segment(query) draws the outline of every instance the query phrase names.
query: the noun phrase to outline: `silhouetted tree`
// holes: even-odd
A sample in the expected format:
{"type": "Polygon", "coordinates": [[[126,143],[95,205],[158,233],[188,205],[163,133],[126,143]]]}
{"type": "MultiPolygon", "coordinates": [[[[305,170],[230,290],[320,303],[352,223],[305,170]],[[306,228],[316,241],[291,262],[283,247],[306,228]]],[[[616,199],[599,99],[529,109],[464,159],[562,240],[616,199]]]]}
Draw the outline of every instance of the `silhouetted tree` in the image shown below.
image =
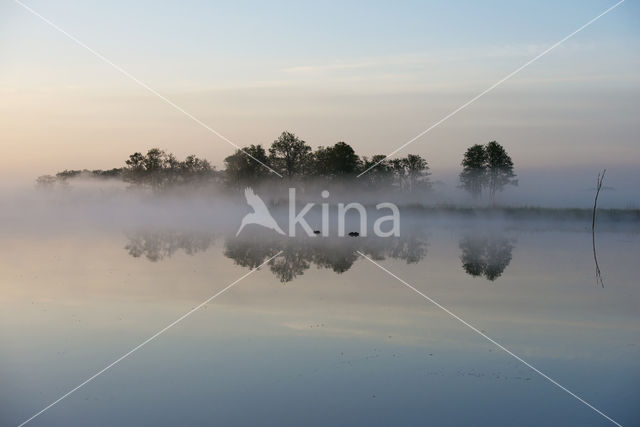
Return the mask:
{"type": "Polygon", "coordinates": [[[159,191],[173,186],[179,184],[192,184],[198,180],[205,181],[213,176],[214,169],[207,160],[200,159],[193,155],[188,156],[183,162],[177,160],[175,156],[157,148],[152,148],[144,155],[138,152],[132,154],[126,162],[127,167],[123,171],[123,179],[127,182],[137,185],[148,185],[155,191],[159,191]]]}
{"type": "MultiPolygon", "coordinates": [[[[56,173],[56,178],[61,179],[59,180],[64,180],[77,177],[81,175],[84,172],[80,170],[69,170],[65,169],[64,171],[56,173]]],[[[85,172],[89,173],[89,171],[85,170],[85,172]]]]}
{"type": "Polygon", "coordinates": [[[93,176],[103,178],[116,178],[121,176],[123,171],[123,168],[111,168],[113,169],[105,170],[93,170],[92,173],[93,176]]]}
{"type": "Polygon", "coordinates": [[[485,147],[487,162],[487,186],[489,190],[492,202],[495,202],[495,195],[497,191],[502,191],[506,185],[516,185],[519,183],[515,178],[516,176],[513,171],[513,162],[511,158],[503,147],[495,141],[490,141],[485,147]]]}
{"type": "Polygon", "coordinates": [[[362,175],[361,179],[370,184],[370,186],[378,188],[381,186],[389,185],[392,183],[394,174],[394,164],[384,155],[379,154],[371,157],[372,158],[363,157],[362,164],[362,171],[366,171],[373,166],[377,164],[377,166],[369,170],[366,174],[362,175]]]}
{"type": "Polygon", "coordinates": [[[269,170],[255,160],[256,159],[269,167],[270,162],[265,150],[261,145],[253,145],[243,148],[244,153],[239,149],[232,155],[225,158],[225,170],[228,182],[240,186],[248,183],[255,182],[266,177],[270,174],[269,170]],[[248,155],[249,153],[253,158],[248,155]]]}
{"type": "Polygon", "coordinates": [[[429,178],[430,174],[427,161],[419,155],[410,154],[406,157],[392,160],[392,165],[398,181],[400,185],[400,187],[410,192],[419,188],[424,189],[429,189],[431,185],[429,178]]]}
{"type": "Polygon", "coordinates": [[[126,167],[123,175],[123,179],[127,182],[139,185],[143,184],[145,177],[146,173],[145,160],[145,156],[139,152],[136,152],[130,155],[128,160],[126,160],[126,167]]]}
{"type": "Polygon", "coordinates": [[[179,163],[179,173],[184,183],[191,183],[196,180],[213,173],[213,168],[207,159],[200,159],[194,155],[190,155],[186,157],[184,161],[179,163]]]}
{"type": "Polygon", "coordinates": [[[117,178],[122,175],[123,169],[121,168],[113,168],[109,170],[94,169],[96,170],[89,170],[85,169],[81,170],[66,170],[56,173],[56,178],[60,181],[64,181],[76,178],[117,178]]]}
{"type": "Polygon", "coordinates": [[[487,162],[487,157],[485,149],[481,144],[475,144],[468,149],[465,153],[461,164],[463,169],[459,176],[462,188],[468,191],[474,197],[479,197],[486,182],[487,162]]]}
{"type": "Polygon", "coordinates": [[[313,155],[313,174],[319,176],[325,176],[331,178],[337,178],[351,176],[357,172],[360,165],[360,160],[351,146],[344,142],[337,142],[334,146],[326,147],[320,146],[313,155]]]}
{"type": "Polygon", "coordinates": [[[302,175],[310,169],[311,153],[311,147],[302,140],[292,133],[284,131],[273,143],[269,150],[269,157],[272,167],[285,176],[290,178],[298,175],[302,175]]]}
{"type": "Polygon", "coordinates": [[[461,183],[461,187],[468,191],[475,197],[480,196],[483,188],[487,189],[494,204],[496,192],[503,190],[506,185],[517,185],[516,176],[513,171],[513,164],[512,160],[503,147],[495,141],[492,141],[483,146],[478,144],[472,146],[465,152],[462,163],[463,169],[459,176],[461,183]]]}

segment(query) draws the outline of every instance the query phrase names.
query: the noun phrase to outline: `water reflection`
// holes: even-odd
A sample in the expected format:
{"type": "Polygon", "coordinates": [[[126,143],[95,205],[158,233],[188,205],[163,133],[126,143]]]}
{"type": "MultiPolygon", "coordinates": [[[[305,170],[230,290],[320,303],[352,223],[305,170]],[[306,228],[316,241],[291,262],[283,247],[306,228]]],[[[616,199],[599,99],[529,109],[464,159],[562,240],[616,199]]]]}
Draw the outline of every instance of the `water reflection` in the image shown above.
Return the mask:
{"type": "MultiPolygon", "coordinates": [[[[238,265],[249,268],[256,268],[279,250],[283,253],[269,263],[269,269],[284,283],[292,281],[313,266],[329,269],[339,274],[348,271],[359,257],[358,250],[377,260],[382,260],[388,257],[404,260],[409,264],[419,262],[426,257],[428,244],[426,230],[415,230],[405,236],[384,238],[370,237],[323,237],[317,236],[292,238],[275,235],[267,231],[263,232],[245,233],[239,237],[227,237],[224,242],[224,255],[233,260],[238,265]]],[[[132,257],[144,256],[151,261],[155,262],[171,256],[180,249],[190,255],[207,250],[216,241],[211,233],[158,230],[146,230],[127,233],[128,241],[125,248],[132,257]]]]}
{"type": "Polygon", "coordinates": [[[251,268],[259,265],[276,251],[282,251],[281,255],[269,263],[271,271],[284,283],[291,281],[315,264],[316,268],[325,268],[330,269],[339,274],[348,271],[359,257],[358,251],[362,252],[375,259],[382,260],[387,257],[404,260],[408,263],[415,263],[423,259],[427,253],[427,239],[426,232],[422,231],[411,235],[391,238],[360,237],[325,238],[321,237],[295,238],[253,235],[246,237],[227,239],[225,243],[225,255],[233,260],[239,265],[251,268]]]}
{"type": "MultiPolygon", "coordinates": [[[[376,260],[382,260],[387,257],[403,260],[409,264],[418,262],[426,258],[428,243],[426,231],[417,229],[398,237],[387,238],[367,237],[305,237],[291,238],[267,232],[246,233],[239,237],[227,237],[224,241],[224,255],[232,260],[238,265],[252,269],[257,267],[278,251],[282,251],[281,255],[269,263],[269,269],[283,283],[290,282],[313,266],[329,269],[338,274],[348,271],[357,260],[359,251],[376,260]]],[[[189,255],[205,251],[216,242],[213,233],[194,231],[166,230],[145,230],[127,233],[128,241],[125,248],[132,257],[145,257],[153,263],[172,256],[180,249],[189,255]]],[[[501,276],[511,261],[514,241],[499,234],[470,234],[464,236],[459,242],[463,270],[469,275],[494,281],[501,276]]]]}
{"type": "Polygon", "coordinates": [[[156,230],[146,230],[127,233],[128,242],[125,248],[131,256],[136,257],[144,256],[152,262],[156,262],[171,256],[180,249],[184,250],[188,255],[206,251],[214,241],[214,235],[211,233],[207,233],[192,231],[187,232],[183,231],[167,230],[160,231],[156,230]]]}
{"type": "Polygon", "coordinates": [[[501,235],[491,235],[489,236],[476,234],[472,234],[463,237],[459,242],[459,246],[462,252],[460,257],[464,271],[470,275],[476,277],[482,276],[491,281],[495,281],[499,277],[500,277],[512,259],[513,241],[501,235]]]}

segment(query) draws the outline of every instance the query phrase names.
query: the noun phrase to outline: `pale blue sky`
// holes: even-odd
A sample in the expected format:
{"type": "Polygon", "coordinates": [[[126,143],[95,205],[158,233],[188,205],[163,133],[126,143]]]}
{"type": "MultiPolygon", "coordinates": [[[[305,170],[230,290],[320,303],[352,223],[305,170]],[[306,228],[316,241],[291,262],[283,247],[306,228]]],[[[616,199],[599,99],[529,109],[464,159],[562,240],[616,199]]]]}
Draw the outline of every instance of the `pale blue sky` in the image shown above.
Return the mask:
{"type": "MultiPolygon", "coordinates": [[[[268,2],[47,1],[25,0],[31,7],[167,96],[240,145],[271,142],[284,128],[296,132],[314,146],[345,140],[363,154],[387,153],[616,2],[610,1],[544,2],[536,1],[452,2],[268,2]]],[[[1,166],[6,171],[27,176],[69,168],[119,166],[129,153],[158,145],[181,156],[192,152],[210,158],[217,164],[234,149],[202,129],[10,0],[0,3],[0,124],[5,154],[1,166]]],[[[638,112],[640,87],[640,4],[630,0],[407,149],[427,157],[435,171],[456,169],[465,146],[495,138],[509,149],[521,167],[606,164],[637,165],[640,158],[638,112]]]]}

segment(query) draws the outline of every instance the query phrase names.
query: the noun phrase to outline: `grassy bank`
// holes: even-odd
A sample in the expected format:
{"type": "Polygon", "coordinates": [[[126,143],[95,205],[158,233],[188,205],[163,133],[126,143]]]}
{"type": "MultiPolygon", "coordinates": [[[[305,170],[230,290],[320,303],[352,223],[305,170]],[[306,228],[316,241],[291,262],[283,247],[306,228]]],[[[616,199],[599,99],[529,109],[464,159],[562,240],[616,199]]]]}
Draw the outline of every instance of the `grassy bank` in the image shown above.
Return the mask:
{"type": "MultiPolygon", "coordinates": [[[[464,207],[453,205],[426,206],[419,204],[410,204],[401,208],[405,212],[433,215],[442,215],[475,218],[473,217],[483,218],[500,217],[505,219],[522,220],[555,220],[578,221],[591,221],[592,209],[588,208],[559,208],[537,207],[509,207],[505,206],[487,207],[464,207]]],[[[640,222],[640,209],[597,209],[597,221],[618,222],[640,222]]]]}

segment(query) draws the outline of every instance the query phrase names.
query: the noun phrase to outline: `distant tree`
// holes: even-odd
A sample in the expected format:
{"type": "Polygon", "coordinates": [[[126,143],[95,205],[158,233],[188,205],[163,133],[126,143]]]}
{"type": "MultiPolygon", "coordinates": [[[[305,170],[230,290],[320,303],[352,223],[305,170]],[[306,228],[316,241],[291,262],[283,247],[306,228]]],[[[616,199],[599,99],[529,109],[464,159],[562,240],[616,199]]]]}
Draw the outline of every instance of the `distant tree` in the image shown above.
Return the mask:
{"type": "Polygon", "coordinates": [[[123,179],[127,182],[140,185],[142,184],[146,173],[144,161],[145,161],[145,156],[139,152],[136,152],[130,155],[128,160],[126,160],[126,167],[123,174],[123,179]]]}
{"type": "Polygon", "coordinates": [[[65,169],[64,171],[56,173],[56,178],[61,179],[59,180],[64,180],[76,177],[82,174],[83,171],[79,170],[69,170],[65,169]]]}
{"type": "Polygon", "coordinates": [[[512,185],[517,186],[518,182],[513,171],[514,166],[511,158],[503,147],[495,141],[490,141],[485,147],[487,162],[487,185],[492,201],[495,202],[495,195],[497,191],[502,191],[506,185],[512,185]]]}
{"type": "Polygon", "coordinates": [[[370,185],[375,187],[391,185],[393,182],[394,170],[395,168],[393,163],[384,155],[379,154],[371,157],[372,158],[363,157],[361,165],[361,172],[368,171],[366,174],[362,175],[362,179],[370,185]]]}
{"type": "Polygon", "coordinates": [[[496,192],[501,191],[507,185],[517,185],[516,176],[513,171],[513,163],[511,158],[503,147],[495,141],[491,141],[484,146],[477,144],[470,147],[465,153],[462,163],[463,169],[460,175],[461,186],[468,191],[476,198],[481,194],[483,187],[488,189],[492,202],[495,203],[495,198],[496,192]]]}
{"type": "Polygon", "coordinates": [[[145,172],[146,183],[150,184],[151,188],[156,191],[160,190],[164,185],[166,177],[164,169],[166,164],[169,163],[167,153],[158,148],[153,148],[148,151],[143,163],[145,168],[145,172]]]}
{"type": "Polygon", "coordinates": [[[199,158],[194,155],[190,155],[185,158],[185,160],[179,164],[180,172],[183,182],[188,184],[204,178],[213,175],[214,169],[208,160],[199,158]]]}
{"type": "Polygon", "coordinates": [[[402,188],[406,185],[405,180],[406,171],[405,168],[405,164],[401,158],[388,159],[392,174],[391,178],[390,183],[402,188]]]}
{"type": "Polygon", "coordinates": [[[269,158],[272,166],[285,176],[290,178],[298,175],[302,175],[310,169],[311,151],[311,147],[302,140],[292,133],[285,131],[274,141],[269,150],[269,158]]]}
{"type": "Polygon", "coordinates": [[[332,159],[331,147],[319,146],[316,151],[312,153],[312,158],[311,162],[312,164],[311,171],[314,176],[321,177],[326,175],[327,169],[331,163],[332,159]]]}
{"type": "Polygon", "coordinates": [[[164,188],[172,186],[182,182],[183,181],[182,170],[182,163],[171,153],[165,153],[164,157],[163,157],[160,169],[157,173],[159,180],[158,186],[164,188]]]}
{"type": "Polygon", "coordinates": [[[224,171],[228,184],[239,186],[241,185],[241,180],[243,179],[245,162],[243,158],[245,156],[239,149],[235,153],[229,156],[224,159],[225,169],[224,171]]]}
{"type": "Polygon", "coordinates": [[[252,145],[236,151],[233,155],[224,159],[226,173],[228,182],[239,186],[248,183],[254,182],[259,179],[269,176],[270,171],[256,161],[256,159],[268,166],[270,165],[270,160],[267,155],[265,149],[260,145],[252,145]]]}
{"type": "Polygon", "coordinates": [[[105,170],[98,169],[90,170],[86,169],[80,170],[68,170],[66,169],[60,172],[56,173],[56,177],[60,182],[64,183],[68,180],[81,177],[88,178],[99,178],[103,179],[108,178],[117,178],[121,177],[123,170],[122,168],[111,168],[113,169],[105,170]]]}
{"type": "Polygon", "coordinates": [[[172,154],[157,148],[151,148],[145,156],[138,152],[132,154],[126,162],[126,167],[122,172],[123,179],[128,182],[138,185],[146,185],[150,187],[155,191],[160,191],[179,184],[192,184],[199,180],[207,180],[213,176],[214,169],[207,160],[197,158],[194,154],[189,156],[184,161],[180,161],[172,154]]]}
{"type": "Polygon", "coordinates": [[[479,197],[485,184],[487,176],[487,157],[484,145],[476,144],[467,149],[464,155],[462,162],[463,169],[459,176],[461,183],[461,187],[468,191],[474,197],[479,197]]]}
{"type": "Polygon", "coordinates": [[[351,146],[344,142],[339,142],[330,147],[319,147],[313,155],[313,173],[316,175],[325,176],[332,178],[347,177],[355,174],[360,166],[360,160],[351,146]]]}
{"type": "Polygon", "coordinates": [[[337,142],[330,150],[332,159],[330,172],[337,176],[346,176],[354,174],[358,169],[360,162],[360,160],[358,156],[350,145],[344,142],[337,142]]]}
{"type": "Polygon", "coordinates": [[[431,186],[429,178],[430,174],[427,161],[419,155],[411,154],[404,158],[394,159],[391,163],[397,179],[401,187],[407,191],[411,192],[419,188],[427,189],[431,186]]]}
{"type": "Polygon", "coordinates": [[[165,151],[158,148],[153,148],[147,151],[146,156],[143,161],[145,168],[148,172],[154,172],[159,171],[163,168],[165,163],[167,159],[167,154],[165,151]]]}
{"type": "Polygon", "coordinates": [[[102,178],[116,178],[121,176],[124,169],[120,168],[111,168],[113,169],[105,170],[95,170],[91,171],[92,176],[102,178]]]}
{"type": "Polygon", "coordinates": [[[43,176],[39,176],[36,180],[36,184],[37,188],[42,189],[48,189],[53,188],[57,181],[57,177],[50,175],[41,175],[43,176]]]}

